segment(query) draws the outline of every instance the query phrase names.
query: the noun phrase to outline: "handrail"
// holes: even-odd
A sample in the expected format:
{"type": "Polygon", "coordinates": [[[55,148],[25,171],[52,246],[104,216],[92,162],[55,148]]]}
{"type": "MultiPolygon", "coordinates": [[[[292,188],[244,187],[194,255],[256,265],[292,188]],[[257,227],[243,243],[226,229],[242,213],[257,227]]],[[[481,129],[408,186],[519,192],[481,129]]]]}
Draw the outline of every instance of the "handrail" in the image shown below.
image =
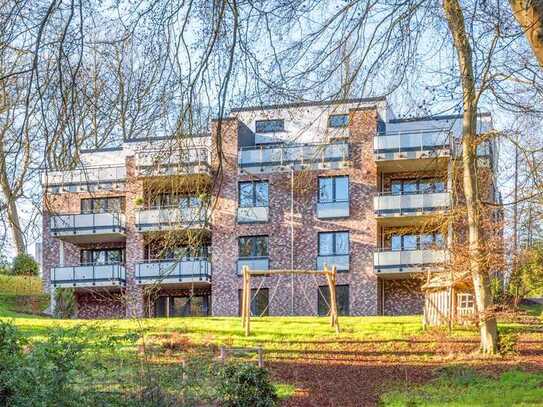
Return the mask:
{"type": "Polygon", "coordinates": [[[407,249],[401,248],[402,249],[382,248],[375,248],[374,251],[376,253],[384,253],[389,252],[393,253],[404,252],[425,251],[433,251],[437,252],[442,251],[446,251],[447,247],[432,246],[426,247],[422,247],[418,245],[417,244],[417,248],[411,248],[407,249]]]}
{"type": "Polygon", "coordinates": [[[387,131],[383,133],[378,133],[377,132],[376,137],[382,137],[404,135],[420,134],[443,133],[448,133],[449,136],[453,134],[450,128],[446,129],[445,128],[443,129],[422,129],[418,130],[400,131],[387,131]]]}
{"type": "Polygon", "coordinates": [[[240,151],[247,151],[265,149],[280,149],[278,148],[285,149],[291,148],[310,147],[324,146],[335,145],[343,145],[350,144],[346,141],[338,141],[340,142],[325,143],[321,142],[301,143],[265,143],[256,145],[246,146],[241,146],[237,149],[240,151]]]}
{"type": "Polygon", "coordinates": [[[394,193],[391,191],[385,191],[375,192],[376,196],[402,196],[417,195],[434,194],[451,193],[451,191],[449,190],[437,191],[426,191],[416,190],[418,191],[409,192],[401,191],[398,193],[394,193]]]}

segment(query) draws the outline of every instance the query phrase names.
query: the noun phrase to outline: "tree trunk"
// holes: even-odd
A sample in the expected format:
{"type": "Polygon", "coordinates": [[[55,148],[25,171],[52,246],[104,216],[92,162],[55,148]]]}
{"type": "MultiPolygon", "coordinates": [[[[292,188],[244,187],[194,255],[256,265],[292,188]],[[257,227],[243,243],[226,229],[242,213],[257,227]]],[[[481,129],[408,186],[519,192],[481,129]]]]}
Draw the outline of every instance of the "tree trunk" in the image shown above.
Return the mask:
{"type": "Polygon", "coordinates": [[[7,215],[8,221],[12,236],[13,241],[15,245],[16,253],[18,255],[26,253],[26,246],[23,232],[21,227],[19,215],[17,206],[15,200],[11,199],[7,199],[7,215]]]}
{"type": "Polygon", "coordinates": [[[471,47],[465,29],[463,13],[458,0],[443,0],[443,5],[448,24],[458,56],[460,72],[463,90],[463,126],[462,149],[463,185],[467,209],[469,262],[474,288],[477,309],[479,317],[481,348],[482,352],[491,354],[497,352],[497,325],[495,316],[492,311],[492,299],[490,289],[490,278],[482,260],[480,242],[480,229],[481,223],[475,166],[476,162],[477,130],[477,98],[473,71],[471,47]]]}
{"type": "Polygon", "coordinates": [[[513,14],[520,25],[523,29],[527,39],[540,66],[543,68],[543,0],[509,0],[513,14]]]}

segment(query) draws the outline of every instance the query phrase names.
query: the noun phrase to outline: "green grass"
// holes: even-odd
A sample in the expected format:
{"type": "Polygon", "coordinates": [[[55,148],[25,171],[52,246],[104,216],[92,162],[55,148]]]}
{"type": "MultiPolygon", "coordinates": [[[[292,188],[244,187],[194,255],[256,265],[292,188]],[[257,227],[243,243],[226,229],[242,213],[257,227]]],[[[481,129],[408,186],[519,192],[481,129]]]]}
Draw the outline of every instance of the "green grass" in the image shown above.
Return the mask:
{"type": "Polygon", "coordinates": [[[529,315],[543,318],[543,304],[532,304],[530,305],[521,305],[520,308],[528,313],[529,315]]]}
{"type": "Polygon", "coordinates": [[[445,372],[439,379],[427,384],[393,391],[386,394],[382,397],[382,405],[389,407],[409,406],[434,407],[442,406],[451,407],[462,407],[466,406],[479,407],[543,406],[543,373],[530,373],[518,371],[511,371],[503,373],[500,377],[494,378],[477,374],[472,369],[459,369],[448,369],[449,373],[445,372]]]}
{"type": "Polygon", "coordinates": [[[47,307],[49,299],[47,295],[43,294],[41,278],[32,276],[16,276],[0,275],[0,317],[9,317],[11,318],[28,316],[28,314],[34,314],[42,312],[47,307]]]}

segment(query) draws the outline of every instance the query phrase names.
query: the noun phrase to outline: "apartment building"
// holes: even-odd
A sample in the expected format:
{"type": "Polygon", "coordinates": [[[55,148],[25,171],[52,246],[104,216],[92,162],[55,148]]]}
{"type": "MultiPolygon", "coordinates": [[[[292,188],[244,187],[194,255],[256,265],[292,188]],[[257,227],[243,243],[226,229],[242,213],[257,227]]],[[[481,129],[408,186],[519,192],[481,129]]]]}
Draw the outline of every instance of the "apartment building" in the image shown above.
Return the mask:
{"type": "MultiPolygon", "coordinates": [[[[445,116],[410,119],[396,119],[384,97],[324,103],[307,103],[234,109],[228,118],[211,124],[211,134],[200,137],[125,141],[119,148],[82,152],[82,167],[67,171],[47,171],[44,175],[43,272],[46,289],[69,288],[75,290],[79,318],[137,316],[239,315],[242,267],[255,270],[292,269],[316,270],[336,266],[339,310],[343,315],[409,314],[422,312],[421,276],[428,270],[439,271],[448,260],[448,248],[452,226],[436,227],[436,214],[447,214],[451,208],[453,184],[452,163],[458,157],[461,117],[445,116]]],[[[322,315],[328,312],[328,293],[325,279],[319,276],[296,275],[253,278],[252,312],[257,315],[322,315]]],[[[490,189],[495,198],[495,146],[490,142],[479,145],[479,156],[491,175],[490,189]]],[[[479,132],[493,128],[489,114],[478,116],[479,132]]]]}

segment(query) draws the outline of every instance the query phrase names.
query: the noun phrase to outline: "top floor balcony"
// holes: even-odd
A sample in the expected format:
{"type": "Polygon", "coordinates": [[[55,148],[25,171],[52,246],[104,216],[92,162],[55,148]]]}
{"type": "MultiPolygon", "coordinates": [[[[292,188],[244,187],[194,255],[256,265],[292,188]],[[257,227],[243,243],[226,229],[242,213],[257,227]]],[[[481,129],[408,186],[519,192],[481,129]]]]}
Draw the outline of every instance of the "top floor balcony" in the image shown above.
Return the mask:
{"type": "Polygon", "coordinates": [[[102,190],[107,191],[107,190],[118,191],[124,190],[127,174],[125,165],[104,165],[100,166],[89,166],[68,170],[57,170],[51,171],[47,170],[42,173],[42,184],[50,193],[73,192],[93,192],[102,190]]]}
{"type": "MultiPolygon", "coordinates": [[[[379,166],[386,168],[387,164],[395,169],[394,162],[402,161],[402,165],[406,165],[406,161],[412,160],[448,158],[451,154],[451,136],[450,132],[443,130],[426,130],[402,132],[388,132],[374,137],[374,152],[375,160],[379,166]]],[[[404,170],[409,170],[412,168],[404,168],[404,170]]],[[[421,163],[413,163],[417,166],[421,163]]]]}
{"type": "Polygon", "coordinates": [[[174,175],[194,175],[196,174],[211,175],[211,150],[207,147],[188,147],[186,148],[179,148],[173,149],[169,148],[161,149],[156,149],[141,151],[136,153],[136,164],[138,176],[143,177],[163,176],[174,175]]]}
{"type": "Polygon", "coordinates": [[[238,153],[238,165],[240,169],[245,169],[254,172],[270,173],[271,172],[290,171],[291,167],[297,170],[306,169],[333,169],[350,167],[350,145],[346,142],[339,142],[337,143],[309,144],[284,143],[241,147],[238,153]]]}

